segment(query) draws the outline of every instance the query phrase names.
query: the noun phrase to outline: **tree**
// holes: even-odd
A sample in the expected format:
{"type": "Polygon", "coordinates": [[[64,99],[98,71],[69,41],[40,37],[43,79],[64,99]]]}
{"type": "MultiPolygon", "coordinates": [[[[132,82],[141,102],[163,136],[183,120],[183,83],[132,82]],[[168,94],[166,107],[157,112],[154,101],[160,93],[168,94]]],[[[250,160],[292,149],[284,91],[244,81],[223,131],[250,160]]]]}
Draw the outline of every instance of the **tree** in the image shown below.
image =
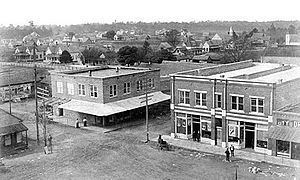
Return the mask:
{"type": "Polygon", "coordinates": [[[135,65],[133,64],[138,61],[137,60],[138,55],[137,54],[138,48],[134,46],[130,47],[131,46],[125,46],[121,48],[120,48],[118,52],[118,62],[123,65],[125,65],[125,64],[129,66],[130,65],[135,65]]]}
{"type": "Polygon", "coordinates": [[[234,33],[235,34],[225,45],[226,48],[225,49],[223,56],[226,60],[227,61],[234,62],[238,62],[246,59],[246,52],[250,50],[251,48],[251,37],[253,36],[254,32],[257,32],[257,30],[255,27],[251,32],[247,33],[248,32],[245,32],[239,36],[238,36],[234,33]]]}
{"type": "Polygon", "coordinates": [[[113,30],[109,30],[111,31],[106,32],[106,37],[109,39],[113,40],[115,35],[116,35],[116,32],[113,30]]]}
{"type": "Polygon", "coordinates": [[[176,46],[180,41],[180,32],[175,29],[173,29],[171,30],[166,32],[165,39],[168,43],[174,47],[176,47],[176,46]]]}
{"type": "Polygon", "coordinates": [[[85,61],[84,63],[87,64],[85,63],[92,64],[96,64],[97,60],[98,62],[100,58],[100,56],[103,52],[99,49],[95,47],[89,49],[85,49],[83,52],[82,50],[82,53],[84,57],[85,61]]]}
{"type": "Polygon", "coordinates": [[[60,62],[63,63],[71,63],[73,59],[68,51],[64,50],[60,56],[60,62]]]}
{"type": "Polygon", "coordinates": [[[296,28],[295,26],[291,25],[289,25],[288,29],[288,33],[291,34],[296,34],[297,33],[296,28]]]}

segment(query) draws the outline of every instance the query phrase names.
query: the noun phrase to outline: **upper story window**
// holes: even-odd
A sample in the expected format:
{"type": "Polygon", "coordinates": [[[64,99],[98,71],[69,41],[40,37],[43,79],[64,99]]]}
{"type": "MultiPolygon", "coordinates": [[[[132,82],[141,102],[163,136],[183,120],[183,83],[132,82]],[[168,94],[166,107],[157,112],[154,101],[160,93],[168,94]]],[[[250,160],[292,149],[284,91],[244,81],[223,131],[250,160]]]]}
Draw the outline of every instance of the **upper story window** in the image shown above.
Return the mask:
{"type": "Polygon", "coordinates": [[[124,94],[129,94],[131,91],[131,86],[130,82],[126,82],[128,83],[124,83],[124,92],[123,90],[124,94]]]}
{"type": "Polygon", "coordinates": [[[195,94],[195,105],[198,106],[207,106],[207,92],[196,91],[194,92],[195,94]]]}
{"type": "Polygon", "coordinates": [[[67,83],[67,90],[69,95],[74,95],[74,84],[70,83],[67,83]]]}
{"type": "Polygon", "coordinates": [[[117,96],[117,85],[110,85],[109,89],[110,95],[110,97],[114,97],[117,96]]]}
{"type": "Polygon", "coordinates": [[[244,97],[241,95],[231,95],[231,109],[234,110],[243,111],[244,109],[244,97]]]}
{"type": "Polygon", "coordinates": [[[143,84],[142,80],[138,80],[137,83],[137,91],[141,91],[143,89],[143,85],[142,82],[143,84]]]}
{"type": "Polygon", "coordinates": [[[98,90],[97,86],[93,85],[90,85],[90,95],[91,97],[95,97],[95,99],[98,95],[98,90]]]}
{"type": "Polygon", "coordinates": [[[260,113],[264,113],[264,98],[258,97],[250,97],[250,104],[251,102],[250,112],[260,113]]]}
{"type": "Polygon", "coordinates": [[[215,96],[216,108],[222,108],[222,94],[220,93],[215,93],[215,96]]]}
{"type": "Polygon", "coordinates": [[[63,83],[61,82],[57,82],[57,93],[63,93],[63,83]]]}
{"type": "Polygon", "coordinates": [[[78,94],[81,95],[85,96],[86,95],[85,86],[86,85],[80,84],[78,86],[78,94]]]}
{"type": "Polygon", "coordinates": [[[179,98],[179,104],[188,104],[189,106],[190,102],[190,96],[189,98],[190,94],[189,90],[178,90],[179,98]]]}
{"type": "Polygon", "coordinates": [[[150,78],[149,80],[148,78],[148,87],[151,88],[149,89],[154,88],[154,79],[150,78]]]}

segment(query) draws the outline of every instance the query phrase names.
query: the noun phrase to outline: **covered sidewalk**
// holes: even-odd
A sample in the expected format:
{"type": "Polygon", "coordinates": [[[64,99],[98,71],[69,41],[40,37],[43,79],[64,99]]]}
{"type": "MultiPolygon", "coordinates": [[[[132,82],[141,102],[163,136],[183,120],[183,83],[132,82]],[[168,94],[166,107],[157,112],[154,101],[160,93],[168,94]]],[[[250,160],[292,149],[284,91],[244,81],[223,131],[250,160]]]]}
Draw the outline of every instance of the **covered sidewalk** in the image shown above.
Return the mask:
{"type": "MultiPolygon", "coordinates": [[[[79,100],[72,99],[71,101],[65,103],[58,106],[58,108],[60,108],[73,111],[92,115],[99,116],[108,116],[127,111],[139,108],[145,106],[145,102],[141,102],[145,100],[146,99],[142,98],[146,96],[145,95],[139,96],[125,99],[113,102],[103,104],[99,103],[92,102],[79,100]]],[[[163,93],[159,91],[159,92],[148,93],[149,98],[148,105],[150,105],[162,102],[170,99],[170,96],[163,93]]]]}

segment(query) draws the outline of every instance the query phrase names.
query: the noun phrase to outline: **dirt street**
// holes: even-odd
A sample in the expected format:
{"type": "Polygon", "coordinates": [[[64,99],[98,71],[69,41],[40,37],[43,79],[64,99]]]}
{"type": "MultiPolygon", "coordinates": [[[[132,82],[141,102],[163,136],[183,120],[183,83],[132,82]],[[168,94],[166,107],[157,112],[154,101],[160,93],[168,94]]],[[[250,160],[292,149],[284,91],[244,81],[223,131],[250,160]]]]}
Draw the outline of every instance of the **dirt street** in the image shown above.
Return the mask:
{"type": "MultiPolygon", "coordinates": [[[[126,128],[108,133],[103,133],[103,129],[96,127],[75,129],[74,127],[64,125],[57,123],[52,123],[48,125],[49,130],[53,137],[53,143],[54,147],[53,154],[45,155],[41,147],[36,145],[35,140],[35,132],[34,119],[32,114],[34,106],[32,101],[23,103],[13,104],[13,114],[24,118],[24,124],[28,126],[29,130],[30,144],[29,149],[24,152],[3,158],[2,161],[4,165],[0,166],[0,179],[89,179],[209,179],[226,179],[230,180],[235,178],[235,169],[234,165],[238,165],[238,179],[294,179],[294,176],[299,175],[299,171],[292,168],[240,160],[229,163],[224,161],[224,157],[215,155],[181,149],[174,149],[171,151],[162,151],[158,149],[155,143],[145,144],[145,127],[143,124],[126,128]],[[260,167],[264,173],[254,174],[249,172],[248,168],[254,166],[260,167]]],[[[153,138],[160,134],[164,134],[169,133],[169,113],[161,116],[150,119],[150,137],[153,138]]],[[[6,109],[8,105],[3,103],[0,108],[6,109]]]]}

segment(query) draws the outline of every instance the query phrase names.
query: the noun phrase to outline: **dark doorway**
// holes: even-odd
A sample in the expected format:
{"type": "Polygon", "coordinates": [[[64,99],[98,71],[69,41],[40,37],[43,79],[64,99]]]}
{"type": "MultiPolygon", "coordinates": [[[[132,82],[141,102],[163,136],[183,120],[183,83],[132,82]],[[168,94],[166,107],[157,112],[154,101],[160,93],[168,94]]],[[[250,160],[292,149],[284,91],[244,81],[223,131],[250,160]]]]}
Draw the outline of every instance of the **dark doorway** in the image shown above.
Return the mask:
{"type": "Polygon", "coordinates": [[[194,130],[197,134],[199,130],[200,132],[200,123],[193,123],[193,132],[194,130]]]}
{"type": "Polygon", "coordinates": [[[245,134],[246,132],[245,137],[245,148],[252,148],[253,150],[254,146],[254,131],[246,131],[245,134]]]}
{"type": "Polygon", "coordinates": [[[58,108],[58,116],[63,116],[63,109],[62,108],[58,108]]]}

